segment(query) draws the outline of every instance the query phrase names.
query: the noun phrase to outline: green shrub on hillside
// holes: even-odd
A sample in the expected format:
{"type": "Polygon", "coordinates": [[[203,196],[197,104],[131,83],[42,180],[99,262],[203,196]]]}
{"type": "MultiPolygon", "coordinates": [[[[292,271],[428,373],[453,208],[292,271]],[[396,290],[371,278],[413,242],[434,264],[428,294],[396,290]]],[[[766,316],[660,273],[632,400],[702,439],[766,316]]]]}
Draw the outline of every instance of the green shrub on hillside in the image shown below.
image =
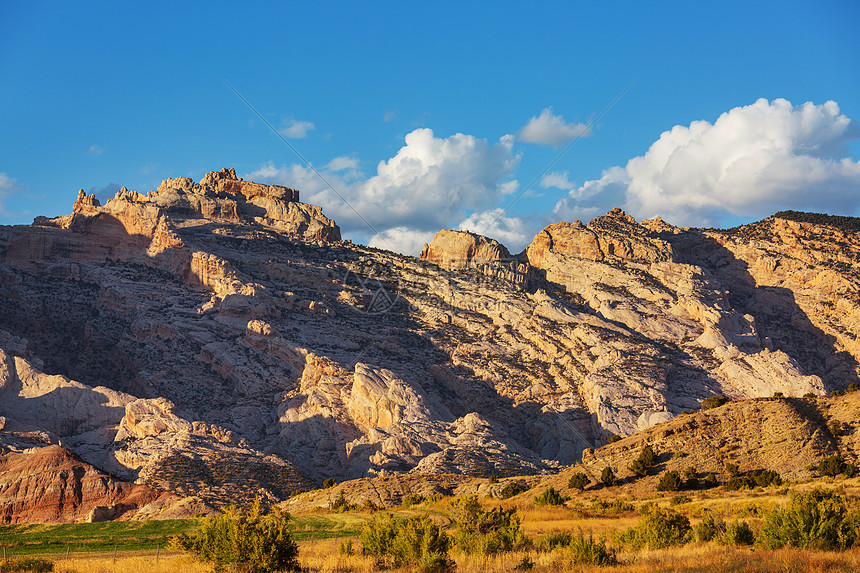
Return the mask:
{"type": "Polygon", "coordinates": [[[524,491],[517,482],[508,482],[502,489],[499,494],[500,499],[507,499],[524,491]]]}
{"type": "Polygon", "coordinates": [[[704,477],[702,481],[702,486],[706,489],[710,489],[719,486],[719,481],[716,475],[712,471],[704,477]]]}
{"type": "Polygon", "coordinates": [[[568,496],[563,496],[551,486],[546,489],[540,495],[535,497],[534,501],[536,505],[562,505],[570,499],[568,496]]]}
{"type": "Polygon", "coordinates": [[[574,474],[569,478],[568,487],[572,489],[577,489],[583,492],[590,482],[590,481],[586,474],[581,472],[579,472],[574,474]]]}
{"type": "Polygon", "coordinates": [[[404,497],[401,502],[401,508],[408,509],[425,501],[425,498],[419,494],[411,493],[404,497]]]}
{"type": "Polygon", "coordinates": [[[536,544],[536,550],[543,552],[550,552],[557,548],[563,547],[567,547],[570,543],[572,539],[572,535],[568,532],[556,530],[552,530],[547,532],[544,536],[539,539],[536,544]]]}
{"type": "Polygon", "coordinates": [[[726,482],[725,489],[728,491],[734,491],[748,489],[754,489],[757,487],[777,486],[782,485],[783,481],[781,477],[777,472],[770,470],[760,470],[748,472],[742,475],[735,475],[726,482]]]}
{"type": "Polygon", "coordinates": [[[647,476],[649,470],[657,461],[657,455],[651,447],[650,445],[646,445],[642,450],[636,460],[629,464],[629,469],[639,476],[647,476]]]}
{"type": "Polygon", "coordinates": [[[612,549],[607,547],[605,539],[595,541],[591,532],[586,539],[581,529],[578,534],[571,539],[569,546],[572,556],[572,560],[573,564],[592,565],[600,566],[613,565],[618,563],[616,552],[612,549]]]}
{"type": "Polygon", "coordinates": [[[643,516],[638,524],[622,533],[619,537],[622,542],[627,543],[637,549],[644,547],[652,549],[657,549],[673,545],[681,545],[685,543],[691,531],[689,519],[682,515],[655,505],[647,514],[643,516]]]}
{"type": "Polygon", "coordinates": [[[718,522],[710,512],[706,512],[700,522],[694,528],[695,538],[701,542],[708,542],[723,535],[724,529],[722,522],[718,522]]]}
{"type": "Polygon", "coordinates": [[[250,573],[264,573],[299,569],[297,544],[292,540],[288,527],[290,515],[275,507],[270,515],[263,515],[260,504],[256,501],[247,515],[240,514],[235,507],[228,508],[226,514],[204,518],[199,536],[193,538],[185,537],[174,537],[170,544],[179,549],[196,552],[201,560],[211,563],[216,571],[221,571],[227,568],[239,568],[250,573]]]}
{"type": "Polygon", "coordinates": [[[847,501],[844,497],[833,492],[817,489],[808,493],[794,495],[788,506],[774,510],[766,515],[763,526],[759,531],[759,541],[768,548],[774,549],[786,546],[827,550],[842,549],[852,546],[858,538],[857,515],[849,513],[847,501]]]}
{"type": "Polygon", "coordinates": [[[682,484],[682,480],[678,471],[670,470],[663,473],[660,478],[656,489],[659,491],[680,491],[682,484]]]}
{"type": "Polygon", "coordinates": [[[819,473],[824,476],[834,477],[840,474],[848,472],[848,465],[842,457],[838,455],[835,455],[822,460],[817,467],[819,473]]]}
{"type": "Polygon", "coordinates": [[[748,523],[745,521],[738,521],[729,524],[726,526],[724,535],[721,540],[723,544],[732,546],[751,545],[755,542],[755,535],[748,523]]]}
{"type": "Polygon", "coordinates": [[[450,537],[435,524],[427,515],[411,517],[403,520],[395,520],[392,514],[376,518],[362,528],[360,538],[365,554],[375,556],[385,563],[396,567],[409,566],[426,571],[445,571],[453,568],[453,563],[448,556],[450,537]]]}
{"type": "Polygon", "coordinates": [[[496,507],[489,511],[484,510],[479,503],[476,495],[468,495],[451,501],[452,516],[457,529],[454,537],[458,546],[466,553],[487,555],[511,551],[524,547],[528,543],[520,528],[520,518],[516,514],[516,509],[505,510],[500,507],[496,507]]]}
{"type": "Polygon", "coordinates": [[[615,474],[611,467],[607,466],[602,470],[601,477],[601,482],[607,487],[611,487],[616,484],[617,479],[615,474]]]}
{"type": "Polygon", "coordinates": [[[719,407],[729,402],[729,399],[724,395],[716,395],[707,398],[703,400],[700,404],[700,409],[703,411],[719,407]]]}
{"type": "Polygon", "coordinates": [[[690,466],[684,471],[685,488],[691,490],[698,489],[699,485],[698,474],[697,470],[694,466],[690,466]]]}

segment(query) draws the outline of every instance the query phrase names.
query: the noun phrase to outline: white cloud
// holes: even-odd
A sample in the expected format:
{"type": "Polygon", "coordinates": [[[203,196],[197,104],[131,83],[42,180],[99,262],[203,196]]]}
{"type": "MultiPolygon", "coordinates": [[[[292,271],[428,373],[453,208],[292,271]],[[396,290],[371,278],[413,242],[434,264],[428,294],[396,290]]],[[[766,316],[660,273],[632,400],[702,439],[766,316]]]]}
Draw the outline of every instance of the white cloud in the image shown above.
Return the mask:
{"type": "Polygon", "coordinates": [[[539,227],[545,226],[537,222],[518,217],[505,217],[502,207],[474,213],[459,224],[458,230],[466,230],[493,238],[499,241],[514,255],[520,252],[531,242],[539,227]]]}
{"type": "Polygon", "coordinates": [[[7,173],[3,172],[0,172],[0,216],[9,216],[12,214],[4,209],[3,201],[13,192],[21,188],[20,186],[14,178],[9,177],[7,173]]]}
{"type": "Polygon", "coordinates": [[[399,110],[390,110],[385,112],[383,117],[383,121],[387,123],[398,119],[399,115],[399,110]]]}
{"type": "Polygon", "coordinates": [[[395,245],[386,246],[380,242],[390,238],[402,245],[408,244],[406,231],[393,231],[400,228],[430,235],[475,211],[483,210],[497,204],[505,194],[516,188],[510,178],[521,157],[513,152],[514,136],[506,135],[496,143],[459,133],[446,138],[437,138],[431,129],[415,129],[406,136],[404,146],[391,158],[378,164],[375,175],[365,179],[356,170],[334,171],[343,164],[339,162],[321,171],[331,188],[321,181],[310,169],[297,165],[277,167],[271,163],[248,175],[251,180],[281,184],[300,189],[304,201],[324,206],[327,215],[335,219],[347,236],[354,236],[357,240],[373,238],[379,247],[393,249],[395,245]]]}
{"type": "Polygon", "coordinates": [[[723,114],[712,124],[706,121],[694,121],[689,127],[677,126],[663,133],[644,155],[629,160],[625,167],[607,169],[600,179],[584,183],[556,205],[556,213],[568,215],[575,210],[601,205],[604,210],[622,203],[611,203],[623,197],[624,208],[640,219],[659,215],[678,225],[718,225],[726,216],[762,217],[783,208],[856,214],[860,199],[860,163],[848,157],[847,143],[860,135],[857,122],[840,114],[838,105],[832,100],[818,106],[810,102],[795,107],[783,98],[771,102],[761,99],[751,105],[735,108],[723,114]]]}
{"type": "Polygon", "coordinates": [[[368,245],[372,247],[390,250],[404,254],[418,256],[425,243],[429,243],[436,232],[430,231],[420,231],[404,226],[399,226],[393,228],[387,229],[381,233],[375,235],[368,241],[368,245]]]}
{"type": "Polygon", "coordinates": [[[544,188],[556,188],[567,191],[572,189],[577,186],[569,180],[569,174],[566,172],[552,172],[543,177],[539,185],[544,188]]]}
{"type": "Polygon", "coordinates": [[[578,136],[587,137],[593,135],[587,125],[573,122],[566,123],[563,117],[552,114],[552,108],[548,107],[543,110],[539,116],[533,116],[527,124],[520,130],[519,140],[526,142],[550,145],[561,145],[578,136]]]}
{"type": "Polygon", "coordinates": [[[287,138],[302,139],[306,137],[308,132],[315,129],[315,125],[311,122],[305,121],[289,120],[284,123],[281,129],[278,130],[280,134],[287,138]]]}
{"type": "Polygon", "coordinates": [[[327,164],[326,168],[332,171],[353,170],[358,169],[359,161],[355,157],[341,156],[333,159],[327,164]]]}
{"type": "Polygon", "coordinates": [[[103,152],[104,151],[103,147],[102,147],[98,145],[94,144],[89,147],[88,152],[91,155],[96,156],[100,156],[103,152]]]}

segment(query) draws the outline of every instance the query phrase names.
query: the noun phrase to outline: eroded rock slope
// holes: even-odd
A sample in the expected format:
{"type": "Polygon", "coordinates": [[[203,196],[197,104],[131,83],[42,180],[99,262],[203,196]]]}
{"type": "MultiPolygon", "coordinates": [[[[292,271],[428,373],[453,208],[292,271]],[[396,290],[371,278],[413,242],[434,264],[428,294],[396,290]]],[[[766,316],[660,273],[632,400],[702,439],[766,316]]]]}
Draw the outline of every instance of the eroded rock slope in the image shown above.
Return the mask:
{"type": "Polygon", "coordinates": [[[617,209],[588,223],[557,223],[542,230],[523,254],[512,256],[497,241],[464,232],[443,231],[424,249],[424,261],[341,241],[339,228],[316,207],[300,203],[296,190],[241,181],[229,168],[195,181],[171,178],[146,196],[124,189],[103,206],[92,196],[79,194],[71,215],[0,229],[0,399],[5,425],[0,438],[11,451],[58,443],[119,478],[221,502],[258,497],[282,499],[327,477],[354,478],[392,472],[506,475],[543,472],[578,461],[584,449],[602,445],[611,434],[628,435],[696,407],[701,399],[720,392],[733,397],[820,394],[858,380],[858,237],[842,228],[772,218],[731,231],[682,230],[658,220],[637,222],[617,209]]]}

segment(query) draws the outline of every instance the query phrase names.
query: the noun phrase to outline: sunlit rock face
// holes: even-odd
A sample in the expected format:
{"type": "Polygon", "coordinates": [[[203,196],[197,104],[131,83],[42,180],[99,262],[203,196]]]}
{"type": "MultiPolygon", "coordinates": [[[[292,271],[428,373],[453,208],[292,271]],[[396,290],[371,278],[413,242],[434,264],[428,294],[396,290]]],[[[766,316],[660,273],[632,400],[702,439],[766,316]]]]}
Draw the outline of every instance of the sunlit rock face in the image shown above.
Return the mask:
{"type": "Polygon", "coordinates": [[[440,231],[417,259],[341,241],[339,228],[317,207],[300,203],[298,190],[243,181],[229,168],[195,181],[171,178],[146,195],[124,189],[104,204],[80,192],[70,215],[0,229],[0,402],[4,424],[0,439],[12,453],[58,444],[117,478],[221,503],[243,499],[282,499],[327,477],[350,478],[401,472],[503,475],[545,472],[579,460],[584,449],[601,445],[612,435],[629,435],[696,407],[703,398],[719,393],[735,397],[822,394],[858,379],[858,239],[851,230],[775,217],[730,231],[681,230],[658,219],[638,222],[617,208],[587,224],[559,222],[543,229],[521,255],[512,255],[496,240],[462,231],[440,231]]]}

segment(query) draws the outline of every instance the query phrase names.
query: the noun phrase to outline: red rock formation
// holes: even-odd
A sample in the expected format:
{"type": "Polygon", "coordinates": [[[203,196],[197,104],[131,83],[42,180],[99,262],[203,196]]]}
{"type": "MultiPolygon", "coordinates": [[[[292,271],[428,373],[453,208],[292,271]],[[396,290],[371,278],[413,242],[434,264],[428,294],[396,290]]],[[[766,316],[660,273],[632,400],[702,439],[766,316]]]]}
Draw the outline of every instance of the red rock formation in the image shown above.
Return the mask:
{"type": "Polygon", "coordinates": [[[178,496],[144,486],[120,481],[84,462],[72,452],[59,446],[49,446],[22,453],[10,452],[0,456],[0,520],[5,523],[50,523],[113,518],[155,502],[170,502],[180,500],[178,496]]]}

